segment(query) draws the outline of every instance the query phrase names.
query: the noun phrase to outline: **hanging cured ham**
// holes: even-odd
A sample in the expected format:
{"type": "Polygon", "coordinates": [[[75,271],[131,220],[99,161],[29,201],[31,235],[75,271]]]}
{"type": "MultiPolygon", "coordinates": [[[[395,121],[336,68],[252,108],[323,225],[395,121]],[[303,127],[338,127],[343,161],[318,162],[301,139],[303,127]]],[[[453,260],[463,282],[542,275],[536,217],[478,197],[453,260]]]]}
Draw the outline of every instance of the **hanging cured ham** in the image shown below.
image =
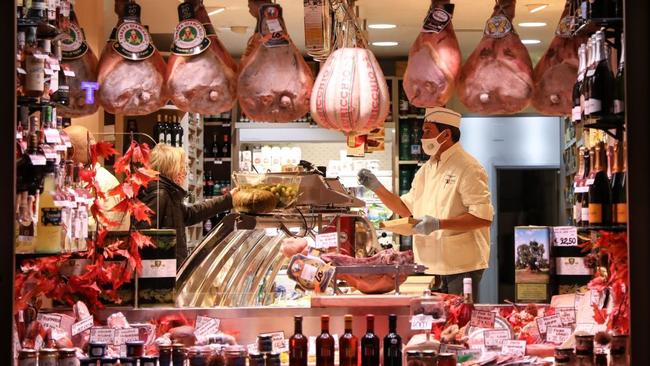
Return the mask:
{"type": "Polygon", "coordinates": [[[289,122],[304,116],[309,110],[309,100],[313,84],[313,75],[304,59],[289,37],[282,15],[282,8],[276,4],[262,4],[259,8],[257,27],[256,33],[250,39],[246,51],[241,60],[241,68],[237,86],[239,103],[243,112],[253,120],[269,122],[289,122]]]}
{"type": "Polygon", "coordinates": [[[311,99],[311,110],[312,116],[317,123],[325,128],[338,130],[348,135],[361,135],[382,126],[388,114],[390,105],[387,85],[382,71],[372,52],[368,49],[356,47],[340,48],[330,55],[321,70],[316,80],[311,99]]]}
{"type": "Polygon", "coordinates": [[[463,65],[458,85],[458,93],[461,101],[471,112],[485,114],[511,114],[519,112],[528,106],[533,93],[532,64],[527,50],[514,30],[512,24],[515,12],[515,0],[498,0],[491,17],[486,24],[483,37],[478,46],[463,65]]]}
{"type": "MultiPolygon", "coordinates": [[[[81,87],[81,82],[97,82],[97,70],[98,60],[96,56],[87,44],[83,30],[80,26],[72,5],[70,5],[70,22],[67,28],[67,36],[62,39],[62,54],[63,58],[62,67],[66,70],[74,72],[75,76],[67,78],[69,89],[69,105],[57,105],[57,113],[62,116],[71,118],[90,115],[96,112],[99,108],[99,104],[95,102],[91,103],[89,98],[87,103],[87,91],[81,87]]],[[[90,92],[94,95],[95,91],[91,90],[90,92]]]]}
{"type": "Polygon", "coordinates": [[[110,113],[128,115],[143,115],[152,113],[162,107],[167,102],[167,95],[164,85],[165,64],[160,54],[153,44],[149,32],[140,22],[140,6],[131,0],[115,0],[115,11],[119,19],[103,52],[99,63],[98,80],[100,87],[98,95],[101,105],[110,113]]]}
{"type": "Polygon", "coordinates": [[[572,98],[572,92],[578,69],[578,48],[581,41],[572,35],[573,18],[570,13],[571,2],[567,1],[564,11],[556,30],[556,35],[549,47],[534,69],[534,92],[531,104],[540,112],[547,115],[567,115],[571,113],[573,103],[572,98]]]}
{"type": "Polygon", "coordinates": [[[212,25],[202,0],[187,0],[178,7],[179,22],[174,34],[174,41],[167,66],[166,78],[166,85],[173,103],[180,109],[184,111],[211,115],[218,114],[231,109],[236,99],[237,65],[218,38],[212,25]]]}
{"type": "Polygon", "coordinates": [[[440,106],[445,105],[452,95],[455,82],[461,67],[461,55],[458,42],[451,22],[454,6],[449,0],[433,0],[422,28],[415,42],[410,49],[408,62],[404,77],[404,88],[410,103],[421,108],[440,106]]]}

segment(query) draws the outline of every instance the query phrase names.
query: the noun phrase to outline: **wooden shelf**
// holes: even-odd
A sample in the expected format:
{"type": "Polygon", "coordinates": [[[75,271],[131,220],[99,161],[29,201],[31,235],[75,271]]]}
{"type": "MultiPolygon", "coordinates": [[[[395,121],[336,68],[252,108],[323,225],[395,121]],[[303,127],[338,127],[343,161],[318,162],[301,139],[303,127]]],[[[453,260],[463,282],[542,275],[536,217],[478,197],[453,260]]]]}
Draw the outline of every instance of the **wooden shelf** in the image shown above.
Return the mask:
{"type": "Polygon", "coordinates": [[[230,127],[231,125],[231,121],[206,121],[202,124],[207,127],[211,126],[215,126],[230,127]]]}
{"type": "Polygon", "coordinates": [[[618,232],[627,231],[627,225],[614,225],[610,226],[596,225],[592,225],[594,226],[577,227],[578,232],[602,231],[618,232]]]}

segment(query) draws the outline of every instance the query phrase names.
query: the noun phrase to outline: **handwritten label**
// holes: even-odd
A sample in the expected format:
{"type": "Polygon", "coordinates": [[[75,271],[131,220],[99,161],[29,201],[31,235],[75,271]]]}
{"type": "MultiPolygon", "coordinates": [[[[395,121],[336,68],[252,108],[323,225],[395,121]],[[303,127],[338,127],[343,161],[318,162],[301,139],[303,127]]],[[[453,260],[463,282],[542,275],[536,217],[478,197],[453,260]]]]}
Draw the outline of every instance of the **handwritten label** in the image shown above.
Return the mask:
{"type": "Polygon", "coordinates": [[[536,321],[540,334],[544,334],[547,332],[547,328],[550,327],[562,327],[562,324],[563,325],[561,320],[560,315],[556,314],[555,315],[539,318],[536,319],[536,321]]]}
{"type": "Polygon", "coordinates": [[[115,336],[114,345],[120,345],[127,343],[125,342],[138,341],[139,339],[139,329],[135,328],[125,328],[121,329],[115,329],[115,336]]]}
{"type": "Polygon", "coordinates": [[[47,314],[39,313],[37,316],[37,320],[44,328],[51,329],[55,329],[60,327],[62,319],[62,316],[59,314],[47,314]]]}
{"type": "Polygon", "coordinates": [[[571,336],[572,332],[572,328],[568,327],[547,327],[546,340],[549,343],[553,343],[558,345],[563,343],[571,336]]]}
{"type": "Polygon", "coordinates": [[[273,351],[276,352],[281,352],[288,351],[288,342],[285,342],[285,335],[283,331],[278,331],[276,332],[264,333],[263,335],[271,336],[273,347],[273,351]]]}
{"type": "Polygon", "coordinates": [[[502,354],[510,354],[523,356],[526,352],[526,341],[522,340],[505,340],[502,346],[502,354]]]}
{"type": "Polygon", "coordinates": [[[82,332],[91,328],[93,328],[92,327],[94,323],[94,319],[92,315],[90,316],[85,318],[80,321],[73,324],[71,330],[72,336],[74,336],[82,332]]]}
{"type": "Polygon", "coordinates": [[[505,341],[512,339],[510,333],[507,329],[496,329],[494,330],[487,330],[483,333],[484,339],[484,345],[488,348],[501,348],[505,341]]]}
{"type": "Polygon", "coordinates": [[[335,231],[334,233],[328,233],[320,234],[316,235],[315,246],[316,249],[324,248],[322,249],[330,248],[334,247],[334,248],[338,246],[338,235],[335,231]]]}
{"type": "Polygon", "coordinates": [[[496,314],[490,311],[473,310],[471,315],[470,326],[482,328],[487,328],[489,329],[494,328],[496,314]]]}
{"type": "Polygon", "coordinates": [[[563,227],[552,227],[553,241],[553,246],[575,246],[578,244],[577,235],[577,228],[573,226],[567,226],[563,227]]]}
{"type": "Polygon", "coordinates": [[[218,333],[220,324],[220,320],[219,319],[202,316],[198,315],[196,318],[195,335],[200,336],[205,336],[218,333]]]}
{"type": "Polygon", "coordinates": [[[560,308],[556,308],[556,311],[560,317],[563,326],[572,325],[576,323],[576,312],[575,308],[569,307],[558,307],[560,308]]]}
{"type": "Polygon", "coordinates": [[[411,330],[431,330],[433,322],[433,316],[429,315],[419,314],[413,316],[410,321],[411,323],[411,330]]]}
{"type": "Polygon", "coordinates": [[[90,342],[104,343],[109,344],[113,344],[115,336],[115,329],[104,327],[91,327],[90,342]]]}

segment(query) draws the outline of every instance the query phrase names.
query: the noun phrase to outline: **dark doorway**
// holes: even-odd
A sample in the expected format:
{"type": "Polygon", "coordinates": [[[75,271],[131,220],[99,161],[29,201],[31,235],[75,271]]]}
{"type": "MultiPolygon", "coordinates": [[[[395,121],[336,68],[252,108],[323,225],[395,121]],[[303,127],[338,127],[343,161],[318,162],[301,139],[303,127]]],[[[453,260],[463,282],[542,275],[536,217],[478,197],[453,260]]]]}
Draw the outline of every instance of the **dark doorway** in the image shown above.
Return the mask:
{"type": "Polygon", "coordinates": [[[559,169],[541,169],[497,168],[497,218],[498,228],[497,235],[499,275],[499,302],[515,299],[514,256],[514,227],[530,225],[549,226],[559,226],[559,196],[559,169]]]}

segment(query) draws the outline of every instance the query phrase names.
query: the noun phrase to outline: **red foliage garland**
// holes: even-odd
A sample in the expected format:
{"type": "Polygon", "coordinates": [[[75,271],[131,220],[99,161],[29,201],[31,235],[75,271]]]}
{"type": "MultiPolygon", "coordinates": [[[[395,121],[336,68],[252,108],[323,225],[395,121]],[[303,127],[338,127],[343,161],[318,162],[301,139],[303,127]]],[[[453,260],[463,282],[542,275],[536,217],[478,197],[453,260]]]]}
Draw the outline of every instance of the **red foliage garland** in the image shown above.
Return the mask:
{"type": "Polygon", "coordinates": [[[90,210],[97,223],[96,241],[88,240],[88,251],[81,256],[89,259],[90,263],[81,275],[63,276],[59,268],[70,258],[70,254],[51,256],[25,261],[16,275],[14,286],[15,306],[13,311],[17,312],[32,305],[39,309],[38,297],[45,296],[72,305],[78,300],[84,301],[91,310],[103,308],[100,298],[100,294],[119,304],[121,300],[116,292],[123,284],[130,281],[134,270],[140,273],[142,265],[139,250],[147,246],[153,246],[151,239],[137,231],[130,230],[127,239],[107,242],[108,230],[117,227],[119,223],[109,220],[107,211],[112,212],[129,213],[136,221],[150,221],[150,217],[153,212],[137,198],[139,190],[158,178],[158,173],[149,167],[150,146],[133,141],[125,154],[117,160],[114,166],[116,173],[125,175],[124,181],[109,192],[103,192],[97,182],[95,166],[99,158],[107,158],[117,154],[111,143],[103,141],[91,146],[91,166],[80,171],[80,178],[85,184],[85,188],[90,190],[95,198],[90,210]],[[119,198],[119,203],[109,209],[103,209],[99,202],[110,196],[119,198]],[[105,261],[115,257],[125,258],[126,262],[105,261]]]}

